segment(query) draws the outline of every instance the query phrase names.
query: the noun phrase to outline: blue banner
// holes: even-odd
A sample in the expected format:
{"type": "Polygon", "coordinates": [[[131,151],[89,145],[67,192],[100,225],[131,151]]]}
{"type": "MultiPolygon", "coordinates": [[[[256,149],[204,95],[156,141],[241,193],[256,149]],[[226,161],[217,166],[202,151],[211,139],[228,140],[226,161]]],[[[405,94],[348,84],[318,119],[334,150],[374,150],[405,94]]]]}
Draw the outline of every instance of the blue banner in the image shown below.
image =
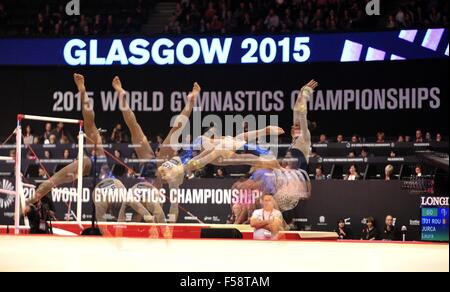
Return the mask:
{"type": "Polygon", "coordinates": [[[320,62],[352,62],[408,60],[417,59],[448,58],[449,51],[448,29],[438,28],[434,29],[355,33],[299,34],[268,36],[200,37],[169,37],[147,38],[143,37],[112,39],[101,38],[27,39],[0,39],[0,65],[29,65],[104,66],[112,65],[131,66],[158,65],[158,66],[183,65],[236,64],[270,64],[320,62]]]}

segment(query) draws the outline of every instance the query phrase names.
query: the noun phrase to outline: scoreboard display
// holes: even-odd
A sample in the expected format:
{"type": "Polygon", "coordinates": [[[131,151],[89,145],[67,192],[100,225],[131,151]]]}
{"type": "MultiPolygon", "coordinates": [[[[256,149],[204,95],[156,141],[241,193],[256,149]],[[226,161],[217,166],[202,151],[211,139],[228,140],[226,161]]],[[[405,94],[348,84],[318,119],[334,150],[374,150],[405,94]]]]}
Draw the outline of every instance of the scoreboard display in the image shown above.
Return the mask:
{"type": "Polygon", "coordinates": [[[449,241],[449,224],[448,226],[449,218],[449,211],[448,206],[444,207],[440,207],[421,207],[421,240],[426,241],[449,241]]]}

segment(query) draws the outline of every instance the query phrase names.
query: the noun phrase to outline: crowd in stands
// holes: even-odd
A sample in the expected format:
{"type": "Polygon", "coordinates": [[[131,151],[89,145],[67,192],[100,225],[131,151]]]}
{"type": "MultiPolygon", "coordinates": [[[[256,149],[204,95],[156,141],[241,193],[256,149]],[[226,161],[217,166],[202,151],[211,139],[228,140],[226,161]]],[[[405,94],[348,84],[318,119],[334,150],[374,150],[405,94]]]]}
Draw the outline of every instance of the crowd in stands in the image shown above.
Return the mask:
{"type": "Polygon", "coordinates": [[[428,27],[439,26],[448,27],[448,1],[425,1],[421,0],[399,1],[381,1],[380,8],[380,17],[367,16],[366,11],[367,0],[305,0],[235,1],[225,0],[213,1],[209,0],[197,1],[182,0],[177,3],[176,8],[165,29],[166,33],[178,34],[211,33],[282,33],[310,31],[317,32],[325,31],[377,29],[388,29],[414,27],[428,27]]]}
{"type": "MultiPolygon", "coordinates": [[[[380,131],[372,138],[362,138],[357,135],[346,138],[341,134],[337,135],[335,139],[329,139],[324,133],[313,140],[313,149],[310,159],[320,157],[314,150],[320,144],[324,144],[337,145],[341,143],[360,143],[371,141],[370,143],[388,143],[397,142],[397,145],[403,143],[411,142],[416,143],[437,142],[443,142],[443,135],[439,133],[433,135],[429,132],[424,132],[417,129],[413,137],[409,136],[399,135],[398,138],[387,138],[384,132],[380,131]]],[[[48,122],[41,131],[34,131],[30,125],[24,125],[23,139],[23,143],[28,146],[41,145],[61,145],[77,143],[77,133],[66,130],[64,123],[53,124],[48,122]]],[[[123,125],[119,123],[110,131],[102,134],[104,144],[119,145],[130,143],[130,135],[124,130],[123,125]]],[[[46,148],[43,153],[43,157],[37,157],[33,151],[28,151],[26,156],[28,160],[45,159],[73,159],[76,154],[75,150],[66,149],[57,155],[54,155],[51,148],[46,148]]],[[[350,164],[343,169],[342,178],[349,181],[363,179],[363,175],[364,169],[358,169],[362,165],[354,164],[350,164]]],[[[192,174],[192,178],[197,177],[213,176],[219,178],[223,178],[228,176],[226,168],[217,167],[213,167],[208,169],[202,169],[192,174]]],[[[359,158],[380,157],[380,154],[373,153],[371,149],[365,146],[347,150],[347,158],[359,158]]],[[[324,170],[321,164],[311,167],[311,177],[316,180],[323,180],[330,179],[331,175],[324,170]]],[[[394,174],[394,165],[388,164],[384,166],[384,172],[379,174],[379,179],[389,180],[394,179],[398,179],[398,168],[394,174]]],[[[118,159],[136,159],[137,157],[135,152],[124,154],[120,148],[112,146],[111,153],[118,159]]],[[[148,138],[154,150],[157,154],[164,139],[163,135],[159,134],[148,138]]],[[[289,168],[291,164],[289,151],[279,157],[283,167],[289,168]]],[[[418,177],[422,176],[423,170],[422,166],[418,165],[412,170],[411,174],[418,177]]],[[[396,158],[397,152],[395,148],[391,148],[390,152],[385,157],[396,158]]],[[[193,139],[189,136],[184,139],[184,144],[191,144],[193,139]]],[[[10,157],[15,158],[15,150],[10,150],[10,157]]],[[[9,139],[8,143],[14,143],[13,139],[9,139]]],[[[194,151],[194,155],[199,151],[194,151]]]]}
{"type": "MultiPolygon", "coordinates": [[[[226,33],[230,34],[243,33],[284,33],[310,31],[314,32],[333,31],[391,29],[417,27],[448,27],[448,0],[412,0],[390,1],[385,0],[380,2],[380,16],[368,16],[366,12],[367,0],[250,0],[242,1],[220,0],[179,0],[162,33],[170,34],[201,34],[210,33],[217,34],[226,33]]],[[[45,0],[0,0],[0,36],[44,37],[75,36],[104,36],[138,34],[143,33],[143,24],[148,22],[149,16],[157,1],[153,0],[116,0],[82,1],[81,16],[67,16],[65,9],[68,0],[45,0]]],[[[153,15],[159,15],[156,10],[153,15]]]]}
{"type": "MultiPolygon", "coordinates": [[[[321,134],[317,137],[313,137],[313,143],[318,144],[341,143],[364,143],[368,142],[375,143],[389,143],[393,142],[402,143],[412,142],[416,143],[435,142],[442,142],[444,138],[441,133],[433,133],[417,129],[413,135],[399,135],[395,137],[387,137],[384,131],[377,132],[373,137],[365,137],[355,134],[348,137],[343,134],[339,134],[334,138],[329,138],[325,133],[321,134]]],[[[30,125],[25,125],[24,130],[24,144],[67,144],[72,142],[76,142],[75,135],[65,130],[64,123],[53,124],[48,122],[41,131],[34,131],[30,125]]],[[[103,143],[130,143],[130,136],[128,132],[124,130],[122,124],[118,123],[109,133],[102,133],[103,143]]],[[[154,136],[148,135],[148,138],[151,144],[161,144],[164,138],[162,134],[158,134],[154,136]]],[[[192,137],[187,137],[187,143],[191,143],[192,137]]],[[[367,155],[362,151],[361,156],[367,155]]],[[[356,155],[354,152],[349,155],[356,155]]]]}
{"type": "Polygon", "coordinates": [[[156,1],[150,0],[136,0],[118,1],[112,0],[90,1],[81,1],[80,15],[69,16],[66,12],[66,6],[69,1],[61,0],[55,0],[51,1],[39,0],[28,1],[22,0],[0,0],[0,36],[41,37],[53,37],[83,35],[88,36],[106,36],[111,35],[140,33],[142,25],[147,22],[149,11],[154,5],[156,1]]]}

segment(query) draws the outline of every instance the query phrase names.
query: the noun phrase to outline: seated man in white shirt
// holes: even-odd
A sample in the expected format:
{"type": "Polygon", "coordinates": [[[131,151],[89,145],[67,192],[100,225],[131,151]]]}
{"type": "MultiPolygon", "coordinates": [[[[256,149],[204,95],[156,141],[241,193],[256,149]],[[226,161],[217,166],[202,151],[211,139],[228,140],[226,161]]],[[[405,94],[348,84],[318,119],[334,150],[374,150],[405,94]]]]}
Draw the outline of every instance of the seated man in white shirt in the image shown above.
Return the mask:
{"type": "Polygon", "coordinates": [[[250,221],[250,225],[255,228],[254,235],[254,239],[263,240],[270,240],[277,239],[279,231],[283,230],[283,218],[282,213],[278,210],[274,208],[274,197],[270,194],[264,194],[261,199],[263,209],[258,209],[254,211],[250,221]]]}

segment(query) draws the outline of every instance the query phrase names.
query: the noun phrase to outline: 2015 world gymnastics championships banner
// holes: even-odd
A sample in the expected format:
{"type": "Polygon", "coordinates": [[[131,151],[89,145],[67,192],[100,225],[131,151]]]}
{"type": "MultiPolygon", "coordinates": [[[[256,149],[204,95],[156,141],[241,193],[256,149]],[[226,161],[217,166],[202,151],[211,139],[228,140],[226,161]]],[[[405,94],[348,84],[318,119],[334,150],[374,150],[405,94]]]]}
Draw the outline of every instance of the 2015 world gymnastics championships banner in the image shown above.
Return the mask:
{"type": "Polygon", "coordinates": [[[440,28],[433,29],[372,32],[306,34],[301,33],[288,35],[265,36],[173,37],[98,38],[28,39],[0,39],[0,65],[56,65],[79,66],[106,66],[110,65],[133,66],[156,65],[160,66],[181,65],[244,64],[268,64],[291,63],[324,62],[391,61],[436,58],[448,58],[449,52],[448,29],[440,28]]]}
{"type": "MultiPolygon", "coordinates": [[[[115,75],[120,77],[127,92],[130,105],[145,132],[152,137],[169,132],[171,118],[182,110],[186,97],[194,82],[198,82],[203,88],[197,100],[197,106],[202,110],[193,112],[192,121],[199,119],[205,127],[209,126],[208,118],[212,115],[219,116],[224,125],[227,118],[233,118],[237,115],[264,118],[267,125],[273,115],[283,129],[290,129],[292,122],[292,107],[296,99],[299,88],[313,78],[320,83],[309,104],[308,118],[319,125],[313,135],[323,133],[333,136],[339,133],[372,136],[378,131],[385,131],[387,135],[413,135],[416,129],[422,129],[435,133],[448,134],[448,81],[442,76],[448,76],[448,58],[389,62],[351,62],[339,63],[319,62],[296,64],[272,64],[188,66],[149,66],[145,67],[133,66],[2,66],[0,73],[1,98],[0,117],[4,130],[0,131],[6,138],[15,126],[16,114],[21,113],[70,118],[81,118],[81,100],[73,81],[73,73],[80,73],[85,76],[88,95],[94,105],[97,125],[110,132],[116,123],[123,123],[117,95],[110,84],[115,75]]],[[[42,125],[35,124],[33,128],[38,132],[42,125]]]]}

